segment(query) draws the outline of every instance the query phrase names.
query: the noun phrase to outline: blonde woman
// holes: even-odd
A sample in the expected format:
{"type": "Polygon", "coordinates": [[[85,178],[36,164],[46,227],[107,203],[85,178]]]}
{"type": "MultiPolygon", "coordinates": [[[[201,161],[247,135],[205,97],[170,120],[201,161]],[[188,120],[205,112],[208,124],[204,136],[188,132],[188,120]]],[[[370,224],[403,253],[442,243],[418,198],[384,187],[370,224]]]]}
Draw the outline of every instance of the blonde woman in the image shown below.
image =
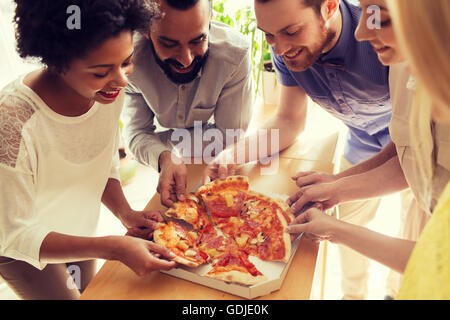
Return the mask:
{"type": "MultiPolygon", "coordinates": [[[[442,69],[440,64],[445,64],[445,54],[439,55],[439,51],[448,52],[448,48],[437,48],[433,51],[433,42],[429,44],[415,43],[415,60],[409,56],[410,47],[404,44],[406,37],[400,39],[400,45],[396,42],[396,37],[389,37],[388,27],[390,22],[386,4],[381,0],[361,0],[361,6],[365,9],[371,4],[379,5],[384,11],[382,15],[382,28],[378,30],[361,32],[365,28],[364,23],[360,23],[359,30],[359,37],[364,37],[376,47],[380,60],[386,64],[400,62],[402,54],[398,48],[406,48],[405,56],[411,59],[413,72],[419,78],[419,84],[415,90],[414,104],[411,108],[411,144],[416,147],[409,151],[409,155],[413,157],[415,164],[412,168],[401,163],[408,181],[414,180],[414,189],[421,203],[427,203],[433,206],[448,181],[448,172],[438,162],[449,158],[444,155],[450,150],[445,129],[450,127],[440,123],[445,117],[449,107],[444,103],[449,100],[445,93],[450,83],[447,72],[440,73],[442,69]],[[432,72],[439,74],[434,81],[438,80],[442,92],[433,92],[429,90],[433,98],[433,110],[435,117],[433,117],[437,124],[430,128],[431,119],[430,114],[430,100],[421,85],[426,76],[419,76],[420,72],[426,72],[421,64],[414,61],[426,62],[427,67],[434,58],[438,67],[432,72]],[[439,141],[433,152],[433,141],[439,141]],[[418,53],[425,51],[425,54],[417,58],[418,53]],[[437,57],[433,57],[433,52],[437,52],[437,57]]],[[[402,273],[408,261],[415,244],[413,241],[392,238],[381,235],[363,228],[340,222],[323,214],[316,209],[312,209],[298,218],[290,228],[292,233],[306,232],[320,239],[325,238],[348,246],[402,273]]],[[[414,39],[429,39],[443,45],[448,37],[449,27],[445,28],[444,22],[448,13],[449,1],[435,2],[431,7],[428,2],[418,0],[414,2],[416,12],[425,12],[417,8],[421,6],[427,7],[427,13],[435,11],[439,12],[434,18],[427,21],[423,14],[424,24],[415,22],[415,27],[420,26],[418,30],[403,29],[402,32],[411,31],[414,39]],[[439,25],[439,19],[443,20],[443,26],[438,27],[440,31],[434,29],[429,24],[439,25]],[[419,30],[423,24],[424,30],[419,30]],[[425,35],[418,36],[421,32],[425,35]]],[[[341,188],[334,188],[331,184],[324,184],[307,188],[311,202],[311,194],[314,190],[315,201],[321,201],[326,207],[335,200],[329,201],[334,198],[339,200],[344,199],[345,190],[341,188]],[[339,190],[336,194],[331,190],[339,190]],[[328,198],[323,196],[328,193],[328,198]]],[[[383,181],[381,174],[386,172],[387,167],[391,168],[391,173],[398,173],[395,163],[396,158],[384,163],[384,172],[382,166],[368,173],[375,179],[383,181]]],[[[402,82],[405,86],[408,78],[404,76],[406,70],[402,66],[397,66],[391,70],[398,73],[391,83],[397,84],[402,82]]],[[[405,20],[394,20],[402,15],[397,12],[405,13],[402,7],[404,1],[392,7],[396,15],[393,20],[397,22],[397,29],[406,24],[405,20]]],[[[408,126],[401,127],[401,119],[395,119],[395,111],[393,122],[394,128],[405,131],[408,126]]],[[[340,187],[349,188],[354,187],[357,183],[348,183],[356,177],[347,177],[344,184],[340,184],[340,187]]],[[[372,178],[369,188],[358,187],[359,194],[368,194],[370,188],[376,184],[372,178]]],[[[422,292],[422,298],[433,298],[431,291],[440,292],[434,289],[422,292]]],[[[449,289],[444,289],[437,298],[450,297],[449,289]]],[[[408,283],[408,279],[413,279],[410,284],[416,283],[416,277],[410,276],[405,278],[404,284],[408,283]]],[[[398,297],[405,298],[405,290],[410,293],[416,291],[403,289],[398,297]]],[[[410,263],[407,270],[417,270],[414,263],[410,263]]],[[[435,284],[449,283],[448,279],[441,279],[435,284]]],[[[405,152],[404,148],[399,156],[404,163],[405,152]]],[[[397,135],[393,131],[393,140],[397,143],[395,136],[400,137],[405,135],[397,135]]],[[[393,176],[389,174],[388,184],[392,184],[393,176]]],[[[440,204],[436,207],[437,212],[442,209],[444,205],[440,204]]],[[[414,17],[414,9],[412,13],[406,14],[409,18],[414,17]]],[[[447,255],[442,253],[441,257],[448,257],[449,248],[447,248],[447,255]]],[[[294,197],[290,201],[300,201],[294,197]]],[[[436,246],[432,249],[438,250],[440,246],[436,246]]],[[[431,259],[425,261],[428,266],[431,259]]],[[[352,191],[346,194],[355,195],[352,191]]],[[[435,252],[429,248],[427,252],[435,252]]],[[[408,0],[408,6],[412,3],[408,0]]],[[[362,22],[366,21],[363,16],[362,22]]],[[[402,115],[401,109],[398,114],[402,115]]],[[[423,279],[423,274],[419,278],[423,279]]]]}
{"type": "MultiPolygon", "coordinates": [[[[412,71],[419,83],[417,102],[413,107],[412,120],[416,119],[420,120],[423,130],[426,130],[427,120],[431,118],[440,123],[450,123],[450,67],[448,63],[448,52],[450,52],[450,2],[446,0],[435,0],[431,1],[421,0],[389,0],[389,8],[393,17],[395,30],[400,44],[403,46],[412,71]]],[[[442,195],[409,260],[398,299],[450,299],[450,184],[448,184],[442,195]]],[[[424,157],[420,162],[422,174],[427,177],[432,167],[428,158],[424,157]]],[[[420,137],[421,131],[412,133],[413,138],[420,137]]],[[[420,145],[416,145],[416,151],[421,154],[420,145]]]]}

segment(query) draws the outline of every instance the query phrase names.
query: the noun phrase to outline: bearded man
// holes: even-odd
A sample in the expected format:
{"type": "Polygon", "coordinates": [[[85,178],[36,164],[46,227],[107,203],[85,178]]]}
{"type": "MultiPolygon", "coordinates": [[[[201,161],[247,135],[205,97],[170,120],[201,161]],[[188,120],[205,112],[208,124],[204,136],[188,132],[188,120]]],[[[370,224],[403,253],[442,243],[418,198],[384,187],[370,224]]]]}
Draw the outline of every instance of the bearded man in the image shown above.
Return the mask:
{"type": "MultiPolygon", "coordinates": [[[[281,90],[279,103],[276,115],[265,124],[262,128],[279,130],[279,141],[277,147],[272,145],[271,139],[260,137],[258,139],[267,141],[267,150],[273,154],[290,146],[305,128],[308,97],[331,114],[344,122],[349,130],[344,154],[341,160],[341,176],[352,175],[377,166],[394,155],[395,147],[391,141],[388,128],[392,112],[389,90],[389,68],[382,65],[378,59],[377,54],[369,42],[358,42],[354,35],[361,15],[361,10],[357,3],[352,3],[348,0],[255,0],[255,10],[258,28],[263,31],[273,53],[273,60],[281,90]]],[[[364,299],[367,295],[368,259],[345,247],[340,247],[342,266],[342,289],[345,299],[364,299]]],[[[347,203],[339,206],[339,216],[341,220],[360,225],[365,225],[372,220],[378,208],[380,199],[347,203]]],[[[233,158],[239,150],[248,150],[254,137],[250,136],[225,150],[204,171],[204,181],[226,176],[233,173],[235,169],[233,165],[223,165],[223,158],[233,158]]],[[[300,188],[319,182],[325,183],[337,179],[339,175],[329,175],[321,173],[302,172],[293,177],[300,188]]],[[[296,214],[302,210],[302,193],[300,190],[288,200],[296,214]]],[[[246,162],[257,159],[246,158],[246,162]]],[[[375,23],[373,27],[380,25],[375,23]]]]}
{"type": "MultiPolygon", "coordinates": [[[[292,126],[296,128],[304,128],[307,96],[334,116],[342,120],[349,130],[344,155],[341,160],[341,171],[346,170],[380,153],[391,141],[388,128],[392,110],[390,100],[388,74],[390,70],[380,63],[376,53],[369,42],[358,42],[354,35],[361,13],[359,6],[345,0],[255,0],[255,9],[259,28],[263,31],[274,52],[274,63],[282,89],[280,111],[285,117],[291,114],[299,114],[292,126]]],[[[368,259],[347,248],[340,247],[342,276],[342,289],[345,299],[363,299],[367,297],[368,259]]],[[[366,201],[344,204],[339,207],[339,219],[365,226],[374,216],[379,204],[379,198],[366,201]]],[[[315,181],[303,181],[317,176],[299,174],[297,180],[299,187],[315,181]]],[[[294,210],[298,211],[302,209],[296,207],[293,202],[294,210]]],[[[336,177],[331,175],[327,179],[331,180],[336,177]]],[[[389,147],[384,152],[389,153],[389,147]]]]}
{"type": "Polygon", "coordinates": [[[211,0],[155,0],[160,7],[161,17],[153,22],[149,31],[143,32],[137,36],[133,61],[135,69],[127,89],[123,117],[125,125],[125,139],[131,153],[142,164],[153,167],[160,172],[157,191],[161,194],[161,203],[169,207],[176,201],[185,199],[187,169],[181,158],[203,158],[202,146],[198,146],[199,140],[196,133],[200,131],[200,144],[206,130],[216,133],[220,131],[224,144],[231,140],[225,137],[231,131],[243,132],[247,129],[251,116],[252,96],[253,90],[249,49],[250,45],[246,38],[236,30],[226,25],[211,20],[211,0]],[[191,147],[188,154],[179,154],[178,146],[181,139],[186,139],[191,147]],[[187,137],[178,133],[187,133],[187,137]]]}

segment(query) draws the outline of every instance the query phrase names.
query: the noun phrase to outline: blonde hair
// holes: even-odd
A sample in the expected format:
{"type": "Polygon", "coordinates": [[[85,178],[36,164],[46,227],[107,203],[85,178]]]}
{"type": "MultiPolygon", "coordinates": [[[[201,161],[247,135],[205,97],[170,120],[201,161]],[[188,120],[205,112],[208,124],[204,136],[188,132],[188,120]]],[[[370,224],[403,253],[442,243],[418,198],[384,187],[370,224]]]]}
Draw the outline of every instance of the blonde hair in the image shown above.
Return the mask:
{"type": "Polygon", "coordinates": [[[420,173],[425,184],[423,189],[425,197],[431,200],[431,181],[433,174],[433,164],[434,160],[433,149],[433,140],[431,134],[431,123],[432,115],[436,121],[450,122],[450,65],[448,57],[450,50],[450,0],[389,0],[388,4],[397,38],[404,51],[411,68],[418,82],[411,112],[411,135],[413,147],[416,153],[420,173]]]}
{"type": "MultiPolygon", "coordinates": [[[[450,1],[446,0],[389,0],[388,2],[390,13],[393,19],[396,35],[401,46],[406,49],[407,58],[410,63],[415,75],[431,96],[433,101],[433,107],[438,115],[450,117],[450,66],[448,57],[450,50],[450,1]]],[[[450,121],[449,117],[446,121],[450,121]]]]}

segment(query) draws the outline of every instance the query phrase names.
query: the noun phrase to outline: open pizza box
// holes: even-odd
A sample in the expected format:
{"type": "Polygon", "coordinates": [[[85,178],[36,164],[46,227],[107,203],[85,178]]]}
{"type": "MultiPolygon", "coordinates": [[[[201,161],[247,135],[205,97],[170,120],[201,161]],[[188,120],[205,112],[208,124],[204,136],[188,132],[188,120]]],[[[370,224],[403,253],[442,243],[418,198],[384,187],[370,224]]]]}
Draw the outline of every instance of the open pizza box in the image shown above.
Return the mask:
{"type": "Polygon", "coordinates": [[[257,269],[265,275],[268,279],[261,283],[250,286],[246,286],[222,281],[205,276],[206,273],[211,269],[211,265],[203,265],[197,268],[191,268],[183,266],[167,271],[160,271],[166,274],[219,290],[238,296],[249,299],[253,299],[258,297],[263,296],[280,289],[296,251],[300,243],[301,235],[292,243],[292,246],[290,258],[287,263],[272,261],[263,261],[255,256],[250,256],[249,260],[255,265],[257,269]]]}

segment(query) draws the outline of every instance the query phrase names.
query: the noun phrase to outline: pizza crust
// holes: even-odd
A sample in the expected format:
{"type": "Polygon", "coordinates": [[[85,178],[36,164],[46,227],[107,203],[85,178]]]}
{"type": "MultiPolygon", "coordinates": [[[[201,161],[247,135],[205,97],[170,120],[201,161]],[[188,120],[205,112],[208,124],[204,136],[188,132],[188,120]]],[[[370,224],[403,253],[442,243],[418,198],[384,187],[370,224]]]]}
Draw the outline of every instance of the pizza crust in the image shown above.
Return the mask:
{"type": "Polygon", "coordinates": [[[288,222],[286,219],[287,224],[290,224],[295,218],[294,214],[293,214],[292,210],[287,204],[285,201],[278,199],[273,199],[273,201],[277,203],[277,205],[281,207],[281,208],[288,216],[290,220],[288,222]]]}
{"type": "Polygon", "coordinates": [[[290,234],[285,231],[283,234],[283,240],[285,248],[285,255],[283,259],[281,261],[285,262],[286,263],[289,261],[291,253],[291,247],[292,247],[290,234]]]}
{"type": "Polygon", "coordinates": [[[277,210],[277,215],[283,225],[283,237],[282,239],[284,244],[285,250],[285,256],[280,261],[287,263],[290,257],[291,251],[291,241],[290,234],[286,232],[287,223],[283,215],[280,211],[281,210],[277,210]]]}
{"type": "Polygon", "coordinates": [[[203,263],[197,263],[193,261],[185,259],[177,255],[172,260],[180,264],[185,265],[189,267],[195,268],[201,265],[203,263]]]}
{"type": "Polygon", "coordinates": [[[267,277],[263,275],[253,276],[251,274],[242,272],[235,270],[229,270],[231,271],[226,271],[214,273],[211,273],[205,274],[209,277],[216,279],[239,284],[246,285],[254,285],[263,282],[267,280],[267,277]]]}

